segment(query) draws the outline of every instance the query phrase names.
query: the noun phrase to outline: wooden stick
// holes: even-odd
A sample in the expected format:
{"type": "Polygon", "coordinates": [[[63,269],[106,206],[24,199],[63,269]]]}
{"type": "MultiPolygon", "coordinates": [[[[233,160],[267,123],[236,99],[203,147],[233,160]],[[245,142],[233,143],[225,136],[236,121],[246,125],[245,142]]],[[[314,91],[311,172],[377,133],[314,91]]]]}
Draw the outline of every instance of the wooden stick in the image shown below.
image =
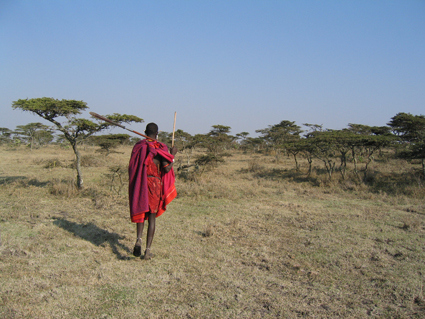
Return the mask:
{"type": "Polygon", "coordinates": [[[143,134],[133,130],[128,129],[124,126],[118,123],[111,121],[113,120],[108,119],[105,117],[93,112],[89,112],[92,116],[101,120],[120,127],[133,133],[137,134],[146,138],[153,139],[143,134]]]}
{"type": "Polygon", "coordinates": [[[174,141],[175,133],[176,117],[176,111],[174,114],[174,122],[173,126],[172,141],[172,147],[174,147],[174,141]]]}

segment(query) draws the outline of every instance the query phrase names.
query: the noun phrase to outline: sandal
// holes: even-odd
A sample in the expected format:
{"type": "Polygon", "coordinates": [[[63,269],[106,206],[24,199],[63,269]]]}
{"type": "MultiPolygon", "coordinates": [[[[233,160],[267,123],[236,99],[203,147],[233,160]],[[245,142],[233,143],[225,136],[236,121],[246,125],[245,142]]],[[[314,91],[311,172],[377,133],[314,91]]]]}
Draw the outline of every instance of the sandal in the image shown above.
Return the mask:
{"type": "Polygon", "coordinates": [[[135,245],[133,251],[133,255],[136,257],[140,257],[141,255],[141,246],[139,246],[135,245]]]}
{"type": "Polygon", "coordinates": [[[137,241],[140,239],[138,238],[136,242],[136,246],[135,244],[133,251],[133,255],[136,257],[140,257],[141,255],[141,245],[137,245],[137,241]]]}

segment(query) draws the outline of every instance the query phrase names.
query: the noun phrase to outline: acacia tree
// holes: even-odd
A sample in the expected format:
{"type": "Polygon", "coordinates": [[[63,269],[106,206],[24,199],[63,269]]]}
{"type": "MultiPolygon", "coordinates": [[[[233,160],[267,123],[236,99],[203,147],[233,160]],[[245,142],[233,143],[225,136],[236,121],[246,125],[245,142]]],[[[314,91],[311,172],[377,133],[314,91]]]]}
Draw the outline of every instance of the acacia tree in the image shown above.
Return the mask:
{"type": "Polygon", "coordinates": [[[307,177],[311,177],[310,176],[312,172],[312,167],[313,159],[315,158],[315,154],[316,150],[315,145],[312,141],[312,140],[307,138],[303,138],[298,141],[298,146],[301,150],[302,153],[306,159],[308,163],[308,168],[307,177]]]}
{"type": "Polygon", "coordinates": [[[249,134],[248,132],[240,132],[242,133],[237,133],[236,136],[238,140],[239,138],[242,142],[245,141],[249,134]]]}
{"type": "Polygon", "coordinates": [[[186,156],[186,166],[189,167],[190,165],[190,161],[193,154],[193,151],[195,147],[195,145],[193,142],[194,138],[191,135],[191,134],[184,131],[180,129],[179,129],[175,131],[175,146],[180,150],[178,151],[182,154],[186,156]]]}
{"type": "Polygon", "coordinates": [[[332,180],[333,173],[335,170],[337,154],[336,144],[336,140],[338,137],[335,131],[329,130],[319,131],[310,132],[307,136],[309,151],[313,153],[315,157],[321,160],[324,164],[330,181],[332,180]]]}
{"type": "MultiPolygon", "coordinates": [[[[276,152],[276,159],[279,160],[279,155],[281,150],[285,150],[288,151],[289,149],[293,150],[294,143],[300,139],[300,134],[303,132],[299,126],[295,124],[295,121],[282,120],[279,124],[267,127],[266,129],[256,130],[256,132],[261,134],[261,137],[269,146],[274,148],[276,152]]],[[[296,155],[299,151],[295,151],[295,156],[293,153],[296,163],[296,155]]]]}
{"type": "Polygon", "coordinates": [[[5,144],[12,142],[11,141],[11,136],[13,132],[10,129],[6,128],[0,127],[0,144],[6,143],[5,144]]]}
{"type": "Polygon", "coordinates": [[[310,128],[310,130],[305,134],[305,138],[299,140],[299,146],[302,150],[303,155],[307,159],[308,163],[308,170],[307,177],[311,176],[312,171],[312,167],[313,159],[315,158],[316,148],[314,143],[312,139],[308,139],[308,137],[313,137],[315,131],[316,132],[321,132],[324,130],[322,125],[317,124],[303,123],[303,125],[310,128]]]}
{"type": "Polygon", "coordinates": [[[245,141],[244,142],[244,146],[246,149],[250,149],[255,151],[256,152],[260,152],[264,144],[264,142],[263,138],[259,137],[247,137],[245,141]]]}
{"type": "Polygon", "coordinates": [[[203,167],[202,171],[210,167],[215,167],[219,163],[224,161],[223,157],[230,155],[224,152],[232,145],[236,138],[228,134],[231,128],[230,126],[218,125],[213,125],[211,131],[206,134],[197,134],[190,138],[190,143],[188,147],[194,148],[194,147],[206,149],[206,154],[198,156],[195,162],[196,168],[203,167]]]}
{"type": "Polygon", "coordinates": [[[394,116],[388,124],[392,128],[393,132],[397,135],[404,144],[406,146],[406,150],[400,155],[410,159],[420,159],[422,164],[422,176],[425,176],[425,115],[413,115],[409,113],[399,113],[394,116]]]}
{"type": "MultiPolygon", "coordinates": [[[[52,98],[42,97],[44,98],[24,99],[20,99],[12,103],[12,108],[31,112],[54,124],[57,130],[61,132],[66,140],[71,144],[76,158],[77,182],[77,186],[80,190],[83,186],[83,181],[81,167],[81,157],[78,146],[83,140],[96,133],[109,127],[111,124],[104,122],[100,123],[96,123],[84,118],[77,118],[75,117],[88,108],[87,104],[83,101],[71,100],[60,100],[52,98]],[[64,124],[58,119],[62,117],[66,118],[64,124]]],[[[118,123],[143,122],[142,119],[132,115],[122,115],[115,113],[106,117],[118,123]]]]}
{"type": "Polygon", "coordinates": [[[120,145],[122,145],[126,143],[129,143],[130,139],[130,135],[126,134],[109,134],[107,135],[102,135],[94,136],[92,137],[95,144],[99,145],[101,149],[101,150],[105,152],[105,156],[107,156],[110,154],[111,150],[116,148],[120,145]]]}
{"type": "Polygon", "coordinates": [[[394,141],[394,135],[390,133],[390,128],[386,126],[371,126],[360,124],[355,124],[349,123],[349,128],[342,130],[345,136],[340,142],[351,149],[351,153],[354,165],[354,173],[358,176],[357,162],[360,157],[364,158],[363,176],[363,180],[366,181],[368,167],[377,152],[381,153],[382,149],[394,141]]]}
{"type": "Polygon", "coordinates": [[[230,145],[237,139],[233,136],[229,135],[231,128],[230,126],[218,125],[213,125],[211,131],[206,135],[211,138],[209,138],[204,146],[211,152],[216,156],[217,156],[224,151],[230,147],[230,145]]]}
{"type": "Polygon", "coordinates": [[[21,125],[17,126],[14,132],[15,135],[19,135],[24,142],[28,142],[31,150],[32,150],[35,143],[38,142],[39,145],[47,144],[53,140],[53,135],[49,126],[45,125],[41,123],[37,122],[38,123],[30,123],[25,125],[21,125]]]}

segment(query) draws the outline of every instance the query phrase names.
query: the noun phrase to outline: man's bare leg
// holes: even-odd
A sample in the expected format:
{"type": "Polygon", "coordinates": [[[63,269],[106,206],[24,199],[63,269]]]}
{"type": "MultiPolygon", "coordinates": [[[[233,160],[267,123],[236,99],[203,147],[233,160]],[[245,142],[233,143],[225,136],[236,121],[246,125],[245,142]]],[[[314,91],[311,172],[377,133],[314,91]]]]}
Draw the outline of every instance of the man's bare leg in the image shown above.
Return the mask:
{"type": "Polygon", "coordinates": [[[155,228],[156,214],[149,213],[148,218],[149,225],[148,226],[147,238],[146,249],[144,259],[151,259],[153,256],[150,250],[155,232],[155,228]]]}
{"type": "Polygon", "coordinates": [[[133,254],[136,258],[137,257],[141,256],[141,250],[142,242],[141,238],[143,233],[144,225],[144,223],[137,223],[137,229],[136,234],[137,232],[137,237],[133,252],[133,254]]]}

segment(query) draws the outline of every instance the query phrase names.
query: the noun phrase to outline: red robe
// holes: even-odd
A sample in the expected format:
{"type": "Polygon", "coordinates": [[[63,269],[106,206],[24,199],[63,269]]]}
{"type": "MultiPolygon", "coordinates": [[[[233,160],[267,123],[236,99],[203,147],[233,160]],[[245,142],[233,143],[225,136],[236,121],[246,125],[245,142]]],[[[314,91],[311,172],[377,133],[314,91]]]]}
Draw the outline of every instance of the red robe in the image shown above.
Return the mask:
{"type": "MultiPolygon", "coordinates": [[[[169,153],[166,145],[157,141],[144,139],[135,144],[131,156],[128,169],[129,177],[129,199],[131,222],[143,222],[147,217],[145,213],[150,212],[149,203],[148,175],[147,173],[148,169],[147,164],[157,155],[159,155],[169,162],[173,162],[174,156],[169,153]],[[148,161],[148,156],[151,159],[148,161]]],[[[175,187],[175,176],[173,168],[166,174],[162,169],[160,173],[162,188],[158,211],[155,216],[159,217],[166,209],[166,207],[177,195],[175,187]]]]}

